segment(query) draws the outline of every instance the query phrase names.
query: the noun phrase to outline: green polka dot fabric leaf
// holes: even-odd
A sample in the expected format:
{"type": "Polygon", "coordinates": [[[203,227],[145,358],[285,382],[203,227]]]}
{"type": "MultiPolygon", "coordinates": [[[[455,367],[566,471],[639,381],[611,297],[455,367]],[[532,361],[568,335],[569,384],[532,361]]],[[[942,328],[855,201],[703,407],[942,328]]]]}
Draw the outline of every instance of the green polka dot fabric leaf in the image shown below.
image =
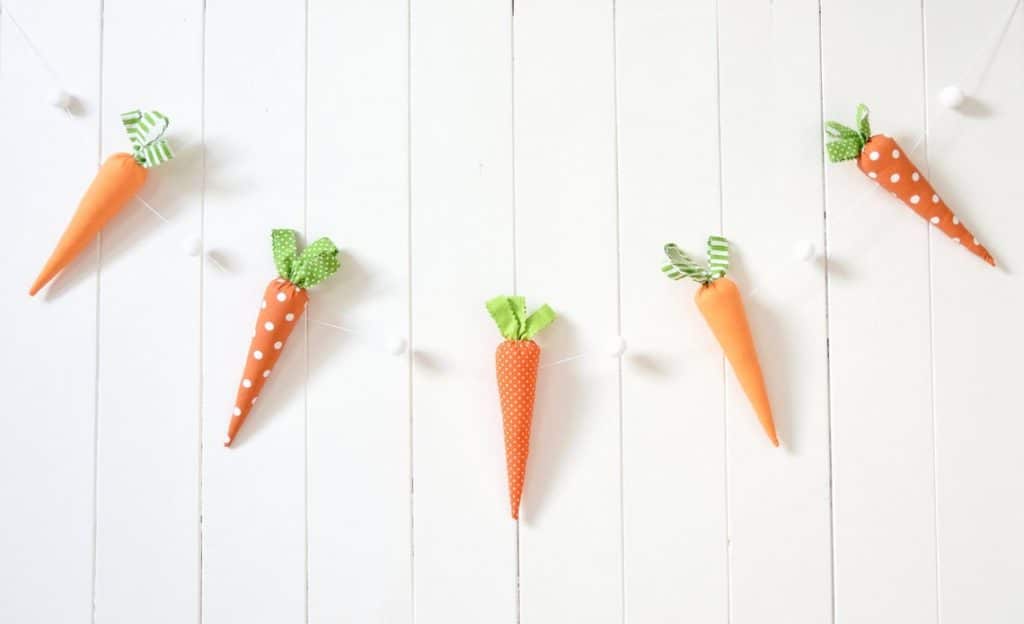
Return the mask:
{"type": "Polygon", "coordinates": [[[338,256],[338,249],[328,237],[320,238],[305,248],[299,255],[296,233],[289,229],[274,229],[271,234],[272,249],[275,263],[280,276],[301,288],[308,288],[321,282],[335,273],[340,267],[338,256]]]}
{"type": "Polygon", "coordinates": [[[856,111],[857,130],[833,121],[827,121],[826,126],[826,134],[831,140],[826,143],[826,150],[830,161],[834,163],[858,158],[865,145],[871,139],[871,132],[868,108],[863,104],[859,104],[856,111]]]}

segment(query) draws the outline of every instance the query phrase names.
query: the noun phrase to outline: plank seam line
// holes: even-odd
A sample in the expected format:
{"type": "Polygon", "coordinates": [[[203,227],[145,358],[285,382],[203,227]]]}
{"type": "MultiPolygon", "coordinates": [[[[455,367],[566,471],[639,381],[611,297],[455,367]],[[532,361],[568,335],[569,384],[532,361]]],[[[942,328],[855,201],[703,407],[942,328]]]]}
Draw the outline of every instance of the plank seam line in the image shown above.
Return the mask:
{"type": "MultiPolygon", "coordinates": [[[[98,535],[98,475],[100,383],[100,352],[101,318],[100,314],[102,262],[102,232],[96,236],[96,276],[94,318],[95,336],[94,360],[93,433],[92,483],[92,549],[91,598],[90,621],[95,624],[97,607],[98,535]]],[[[102,165],[103,101],[104,24],[105,0],[99,0],[98,64],[97,85],[97,167],[102,165]]]]}
{"type": "MultiPolygon", "coordinates": [[[[612,18],[612,34],[613,122],[614,193],[615,201],[616,294],[616,333],[621,337],[622,331],[622,268],[620,166],[620,132],[617,15],[617,1],[611,0],[612,18]]],[[[624,445],[623,436],[624,428],[623,361],[621,357],[616,360],[618,412],[619,503],[620,609],[620,621],[625,624],[626,620],[625,539],[624,512],[624,445]]]]}
{"type": "MultiPolygon", "coordinates": [[[[823,147],[819,142],[819,160],[821,187],[822,215],[822,250],[824,289],[825,356],[826,366],[825,390],[826,396],[827,462],[827,482],[829,521],[829,540],[830,608],[833,624],[837,621],[836,582],[836,560],[834,490],[832,386],[832,376],[830,342],[831,325],[830,318],[830,297],[828,213],[827,170],[823,147]]],[[[822,2],[817,0],[818,54],[819,122],[825,118],[824,69],[822,2]]]]}
{"type": "MultiPolygon", "coordinates": [[[[310,522],[309,505],[309,390],[309,314],[303,316],[304,343],[303,414],[303,459],[304,543],[303,556],[304,578],[304,623],[309,624],[309,588],[310,584],[309,549],[309,526],[310,522]]],[[[303,2],[303,44],[303,168],[302,203],[303,235],[308,245],[309,237],[308,231],[309,147],[309,0],[303,2]]]]}
{"type": "MultiPolygon", "coordinates": [[[[732,617],[731,524],[730,526],[729,476],[728,432],[727,375],[724,354],[720,359],[721,378],[722,382],[721,404],[722,408],[724,480],[723,487],[725,528],[726,534],[725,548],[726,596],[726,622],[731,623],[732,617]]],[[[721,47],[720,2],[716,0],[715,5],[715,61],[716,131],[718,179],[719,230],[724,236],[724,199],[723,190],[724,184],[721,112],[721,47]]]]}
{"type": "MultiPolygon", "coordinates": [[[[518,219],[516,190],[517,186],[516,163],[516,108],[515,57],[515,0],[511,4],[511,13],[509,17],[509,38],[510,62],[509,66],[510,82],[510,120],[511,174],[511,235],[512,277],[513,295],[518,294],[518,236],[517,225],[518,219]]],[[[514,617],[516,624],[521,624],[521,580],[520,525],[518,517],[515,521],[514,552],[514,617]]]]}
{"type": "MultiPolygon", "coordinates": [[[[927,226],[927,249],[928,277],[927,283],[928,299],[928,324],[929,346],[928,354],[929,372],[929,408],[932,428],[932,510],[933,548],[935,560],[934,580],[935,600],[935,620],[937,624],[941,622],[940,603],[939,539],[937,447],[936,393],[935,330],[934,311],[934,261],[932,228],[927,226]]],[[[927,24],[925,2],[920,0],[919,16],[921,33],[922,111],[924,126],[922,141],[925,171],[930,175],[930,166],[928,138],[930,129],[928,98],[927,24]]]]}
{"type": "MultiPolygon", "coordinates": [[[[205,263],[199,263],[199,311],[198,390],[198,463],[197,467],[198,545],[198,599],[197,604],[198,614],[197,621],[202,624],[204,619],[205,582],[204,557],[205,538],[204,515],[204,455],[205,451],[204,434],[205,405],[203,399],[205,392],[205,314],[205,263]]],[[[206,150],[206,71],[207,1],[203,0],[202,9],[200,47],[200,145],[201,180],[200,185],[200,218],[199,222],[200,236],[205,258],[205,234],[207,173],[206,150]]]]}
{"type": "Polygon", "coordinates": [[[408,476],[409,498],[408,522],[409,556],[409,576],[410,622],[414,624],[416,619],[415,519],[415,477],[414,473],[415,457],[414,434],[414,370],[415,366],[413,332],[413,195],[412,76],[413,60],[412,37],[412,0],[406,0],[406,95],[407,113],[406,117],[407,149],[406,159],[407,213],[406,303],[407,321],[407,368],[408,452],[409,472],[408,476]]]}

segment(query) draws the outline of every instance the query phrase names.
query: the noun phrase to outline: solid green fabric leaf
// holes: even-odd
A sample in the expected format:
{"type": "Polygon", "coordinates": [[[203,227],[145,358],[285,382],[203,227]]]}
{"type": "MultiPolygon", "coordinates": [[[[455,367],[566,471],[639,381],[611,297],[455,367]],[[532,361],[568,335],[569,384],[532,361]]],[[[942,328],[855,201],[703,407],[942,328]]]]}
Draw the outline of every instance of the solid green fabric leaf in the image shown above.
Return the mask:
{"type": "Polygon", "coordinates": [[[520,330],[521,326],[514,311],[514,307],[510,302],[511,297],[505,296],[499,296],[486,301],[486,308],[497,325],[500,332],[503,337],[509,340],[515,340],[519,338],[520,330]]]}
{"type": "Polygon", "coordinates": [[[522,334],[522,339],[527,340],[531,340],[541,331],[551,324],[556,318],[555,312],[546,303],[527,317],[525,321],[524,330],[522,334]]]}
{"type": "Polygon", "coordinates": [[[516,319],[518,329],[517,334],[521,337],[525,326],[526,314],[526,304],[525,297],[521,296],[510,296],[507,297],[509,305],[516,319]]]}
{"type": "Polygon", "coordinates": [[[508,340],[529,340],[555,320],[555,313],[549,306],[543,305],[527,317],[525,313],[525,298],[521,296],[498,296],[486,302],[486,308],[495,322],[504,338],[508,340]]]}

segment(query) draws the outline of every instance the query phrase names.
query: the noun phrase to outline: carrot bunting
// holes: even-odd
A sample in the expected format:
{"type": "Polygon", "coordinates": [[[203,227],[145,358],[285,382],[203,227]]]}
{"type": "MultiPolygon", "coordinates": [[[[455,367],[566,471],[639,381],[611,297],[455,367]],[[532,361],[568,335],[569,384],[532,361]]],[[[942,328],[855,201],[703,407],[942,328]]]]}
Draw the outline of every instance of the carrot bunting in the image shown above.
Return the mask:
{"type": "Polygon", "coordinates": [[[555,312],[545,304],[527,317],[524,296],[500,296],[487,301],[486,306],[505,340],[496,349],[496,371],[503,421],[509,495],[512,519],[518,519],[528,455],[533,412],[541,349],[532,339],[555,320],[555,312]]]}
{"type": "Polygon", "coordinates": [[[271,281],[265,290],[238,391],[224,446],[230,446],[255,403],[281,352],[285,343],[304,312],[308,302],[307,289],[331,276],[340,267],[337,248],[329,238],[318,239],[298,255],[296,232],[286,229],[274,229],[271,236],[273,254],[279,277],[271,281]]]}
{"type": "Polygon", "coordinates": [[[697,306],[723,350],[744,392],[750,401],[764,430],[775,447],[779,445],[765,383],[740,293],[735,283],[725,276],[729,269],[729,243],[724,237],[710,236],[707,241],[708,262],[706,266],[696,262],[674,244],[669,242],[664,248],[668,261],[662,268],[663,274],[674,280],[689,278],[701,284],[695,298],[697,306]]]}
{"type": "Polygon", "coordinates": [[[142,187],[148,177],[148,170],[173,158],[173,153],[163,136],[169,124],[168,118],[158,111],[143,112],[133,111],[122,114],[121,119],[132,145],[132,153],[115,153],[106,160],[80,201],[78,208],[54,250],[29,290],[29,295],[34,295],[59,273],[64,268],[90,243],[105,225],[142,187]]]}
{"type": "Polygon", "coordinates": [[[937,227],[956,243],[960,244],[992,266],[997,265],[994,259],[944,202],[911,161],[906,151],[901,148],[893,138],[883,134],[871,135],[868,108],[863,104],[859,104],[856,113],[857,130],[832,121],[826,123],[826,133],[831,140],[827,143],[827,153],[832,163],[856,159],[859,168],[863,173],[904,202],[912,210],[937,227]]]}

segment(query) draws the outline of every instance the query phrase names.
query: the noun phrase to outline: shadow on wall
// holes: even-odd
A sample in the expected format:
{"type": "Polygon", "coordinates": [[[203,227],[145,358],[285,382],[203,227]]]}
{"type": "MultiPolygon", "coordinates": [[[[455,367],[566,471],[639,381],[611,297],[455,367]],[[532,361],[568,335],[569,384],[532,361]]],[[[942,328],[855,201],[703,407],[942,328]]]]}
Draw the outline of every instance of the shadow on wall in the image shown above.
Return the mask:
{"type": "MultiPolygon", "coordinates": [[[[202,146],[198,143],[192,143],[176,153],[175,158],[150,171],[145,185],[139,195],[172,224],[189,199],[202,191],[201,187],[191,182],[181,182],[198,177],[196,172],[201,171],[202,146]],[[159,201],[154,203],[147,198],[160,197],[159,201]]],[[[101,265],[113,265],[141,241],[147,238],[160,228],[171,227],[155,215],[137,198],[132,198],[106,225],[98,238],[102,242],[100,256],[101,265]]],[[[95,262],[82,261],[89,257],[96,258],[96,245],[94,241],[63,271],[56,276],[43,295],[46,302],[55,299],[72,290],[88,277],[95,275],[95,262]]],[[[168,257],[188,261],[180,255],[176,240],[172,249],[168,249],[168,257]]],[[[80,197],[68,200],[68,220],[77,208],[80,197]]],[[[55,245],[63,229],[54,238],[55,245]]]]}
{"type": "MultiPolygon", "coordinates": [[[[582,408],[587,391],[580,371],[579,360],[539,370],[538,385],[520,517],[525,525],[541,521],[550,496],[572,455],[572,448],[579,439],[585,426],[586,411],[582,408]]],[[[583,351],[575,326],[571,319],[563,315],[542,333],[538,342],[542,342],[542,365],[583,351]]]]}

